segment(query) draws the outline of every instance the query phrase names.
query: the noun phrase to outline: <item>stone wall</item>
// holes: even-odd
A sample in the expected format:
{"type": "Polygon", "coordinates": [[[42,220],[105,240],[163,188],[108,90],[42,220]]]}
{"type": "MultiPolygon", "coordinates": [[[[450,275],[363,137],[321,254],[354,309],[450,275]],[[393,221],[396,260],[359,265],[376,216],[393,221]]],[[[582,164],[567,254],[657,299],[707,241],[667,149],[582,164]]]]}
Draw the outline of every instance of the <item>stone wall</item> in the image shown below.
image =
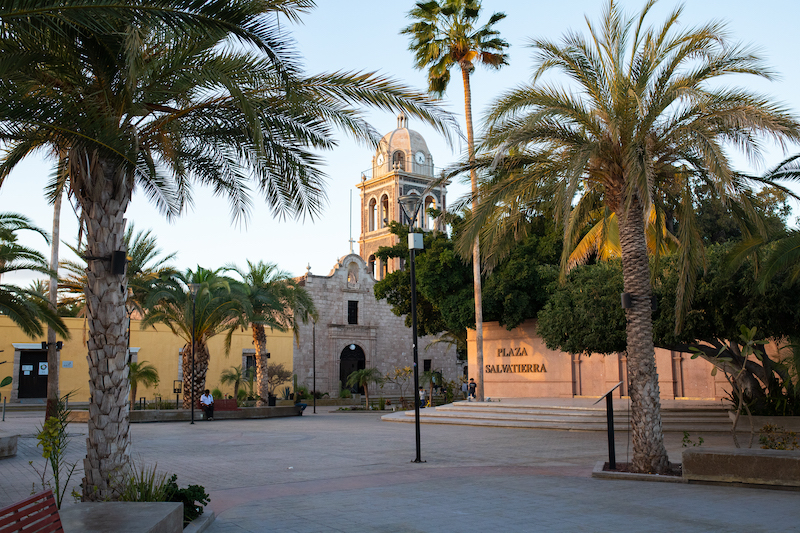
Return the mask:
{"type": "MultiPolygon", "coordinates": [[[[396,367],[413,366],[412,330],[405,326],[404,318],[394,315],[386,301],[378,301],[374,296],[374,280],[362,258],[354,253],[340,259],[327,277],[308,273],[300,280],[313,299],[319,314],[318,322],[299,326],[299,341],[294,347],[293,366],[299,382],[313,390],[314,370],[314,353],[316,353],[316,390],[335,396],[339,389],[341,356],[351,347],[363,349],[366,368],[375,367],[384,374],[396,367]],[[358,319],[356,324],[348,324],[348,301],[358,302],[358,319]]],[[[447,380],[455,380],[460,369],[454,347],[442,344],[425,349],[434,338],[424,337],[419,339],[418,356],[421,376],[425,359],[431,360],[431,370],[440,371],[447,380]]],[[[373,388],[370,393],[376,397],[382,392],[386,394],[399,394],[398,389],[387,384],[382,391],[373,388]]],[[[403,391],[407,394],[411,392],[413,383],[411,378],[403,391]]]]}

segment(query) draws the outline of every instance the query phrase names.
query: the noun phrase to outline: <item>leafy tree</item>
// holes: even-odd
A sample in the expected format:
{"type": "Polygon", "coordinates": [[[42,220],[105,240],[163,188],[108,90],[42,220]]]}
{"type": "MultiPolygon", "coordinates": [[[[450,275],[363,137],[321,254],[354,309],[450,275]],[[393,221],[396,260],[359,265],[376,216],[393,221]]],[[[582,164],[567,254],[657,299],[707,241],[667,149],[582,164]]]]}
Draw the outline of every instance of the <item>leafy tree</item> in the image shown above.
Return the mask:
{"type": "Polygon", "coordinates": [[[654,1],[648,1],[638,16],[628,17],[610,0],[599,25],[589,24],[589,38],[570,32],[560,43],[537,38],[532,44],[536,61],[533,81],[502,96],[490,111],[481,166],[501,168],[500,178],[487,183],[465,233],[464,247],[482,231],[497,233],[492,215],[508,207],[550,197],[558,207],[556,213],[566,229],[564,254],[568,257],[590,214],[600,207],[616,214],[618,220],[625,291],[632,296],[632,307],[626,310],[628,359],[632,408],[633,469],[640,472],[664,472],[669,466],[660,423],[660,397],[655,366],[651,311],[652,288],[645,234],[645,213],[655,206],[657,218],[663,218],[666,192],[678,192],[681,272],[677,329],[691,304],[692,288],[704,259],[690,183],[692,179],[707,182],[723,202],[739,201],[740,219],[757,222],[757,213],[749,207],[750,185],[758,179],[738,174],[731,168],[729,142],[751,155],[760,155],[762,135],[783,142],[798,139],[798,122],[784,109],[761,96],[719,83],[727,75],[744,73],[769,79],[770,74],[755,53],[731,42],[722,25],[714,23],[678,30],[682,8],[675,9],[659,27],[645,25],[654,1]],[[544,74],[557,70],[569,83],[563,87],[542,81],[544,74]]]}
{"type": "Polygon", "coordinates": [[[265,405],[269,392],[269,385],[267,358],[267,340],[265,327],[285,331],[291,328],[298,340],[298,322],[307,323],[310,317],[316,319],[316,312],[313,301],[307,291],[286,273],[279,270],[275,264],[262,262],[254,263],[248,261],[246,270],[229,266],[242,280],[236,287],[236,291],[241,300],[242,307],[241,322],[242,327],[250,327],[252,331],[256,363],[255,379],[259,405],[265,405]]]}
{"type": "Polygon", "coordinates": [[[369,384],[381,384],[383,380],[383,376],[379,370],[375,368],[366,368],[357,370],[350,374],[347,379],[346,386],[353,387],[364,388],[367,409],[369,407],[369,384]]]}
{"type": "Polygon", "coordinates": [[[130,384],[130,405],[132,410],[135,403],[138,385],[141,384],[147,387],[158,385],[159,379],[157,368],[152,365],[147,363],[147,361],[137,362],[128,362],[129,370],[128,377],[130,384]]]}
{"type": "Polygon", "coordinates": [[[114,251],[124,251],[125,212],[136,186],[168,217],[178,216],[191,201],[191,184],[203,183],[230,200],[234,217],[246,217],[251,207],[250,180],[276,215],[315,216],[324,206],[325,186],[318,151],[335,147],[334,132],[338,127],[362,139],[377,140],[377,134],[353,106],[359,103],[386,110],[399,108],[432,124],[449,137],[452,119],[427,96],[408,89],[390,79],[367,73],[340,73],[305,76],[290,36],[270,20],[277,13],[295,21],[314,4],[309,0],[214,2],[139,0],[116,4],[66,0],[59,2],[13,2],[0,5],[0,124],[0,137],[9,149],[0,161],[0,182],[25,156],[40,150],[59,156],[66,171],[57,175],[54,188],[67,188],[78,206],[88,257],[86,294],[89,322],[90,393],[97,407],[90,416],[83,498],[89,500],[114,498],[117,472],[129,463],[129,431],[125,405],[126,311],[117,294],[127,283],[126,276],[112,273],[110,257],[114,251]]]}
{"type": "Polygon", "coordinates": [[[291,380],[292,378],[292,372],[284,367],[283,363],[270,363],[267,368],[269,395],[274,396],[278,386],[291,380]]]}
{"type": "MultiPolygon", "coordinates": [[[[499,37],[499,32],[492,27],[506,17],[502,12],[493,13],[485,25],[477,26],[482,2],[475,0],[432,0],[427,2],[418,2],[408,15],[416,21],[401,31],[411,37],[409,49],[415,54],[415,68],[428,70],[429,91],[439,96],[443,95],[450,80],[450,71],[455,65],[460,69],[462,76],[467,137],[468,162],[473,164],[475,156],[475,145],[473,132],[470,77],[477,63],[497,70],[507,64],[507,42],[499,37]]],[[[483,330],[480,247],[479,237],[475,235],[472,248],[473,264],[473,279],[477,356],[476,382],[478,400],[483,400],[483,330]]],[[[478,184],[477,175],[474,168],[470,171],[472,198],[478,197],[478,184]]]]}
{"type": "MultiPolygon", "coordinates": [[[[723,371],[733,380],[735,389],[743,392],[744,400],[753,413],[764,414],[800,410],[800,391],[795,384],[797,365],[794,353],[775,361],[765,357],[745,359],[741,351],[742,326],[782,344],[800,335],[800,304],[791,292],[784,289],[782,279],[775,279],[762,294],[758,289],[752,268],[740,268],[732,272],[726,261],[732,244],[711,246],[707,252],[708,268],[697,280],[693,308],[687,315],[684,327],[680,333],[675,332],[675,300],[678,293],[680,270],[678,257],[666,258],[657,276],[655,293],[658,304],[654,316],[654,342],[657,347],[701,357],[723,371]]],[[[608,354],[627,350],[624,312],[619,297],[623,283],[622,266],[618,260],[575,268],[570,274],[566,283],[557,287],[546,306],[539,314],[538,331],[549,348],[562,350],[569,353],[608,354]]]]}

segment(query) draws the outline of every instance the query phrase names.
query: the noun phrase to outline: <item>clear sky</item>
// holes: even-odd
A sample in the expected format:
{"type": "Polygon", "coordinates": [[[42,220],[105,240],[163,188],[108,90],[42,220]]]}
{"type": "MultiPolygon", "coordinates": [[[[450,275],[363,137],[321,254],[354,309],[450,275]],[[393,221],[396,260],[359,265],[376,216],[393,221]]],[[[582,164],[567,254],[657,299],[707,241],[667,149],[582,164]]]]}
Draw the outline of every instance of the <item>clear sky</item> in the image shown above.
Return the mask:
{"type": "MultiPolygon", "coordinates": [[[[232,262],[241,265],[248,259],[274,262],[294,276],[304,273],[308,264],[315,274],[327,274],[337,259],[350,251],[349,237],[359,240],[359,199],[356,188],[361,171],[370,167],[373,148],[356,143],[341,134],[339,147],[325,154],[329,203],[323,214],[315,220],[274,220],[263,203],[256,201],[247,223],[239,226],[232,224],[228,203],[202,187],[196,187],[194,208],[170,224],[141,195],[135,194],[126,218],[138,229],[154,229],[162,250],[179,253],[173,264],[182,269],[199,265],[212,269],[232,262]],[[353,201],[351,230],[350,197],[353,201]]],[[[423,91],[426,87],[426,73],[414,69],[407,37],[398,32],[409,23],[406,15],[413,5],[412,1],[388,0],[317,0],[318,8],[304,17],[302,25],[291,27],[309,74],[338,71],[377,71],[423,91]]],[[[756,47],[779,77],[771,82],[744,77],[730,80],[774,98],[796,114],[800,114],[800,73],[795,56],[800,48],[800,33],[795,25],[799,7],[795,0],[766,0],[759,3],[742,0],[688,0],[681,21],[686,28],[715,19],[725,21],[733,38],[756,47]]],[[[520,0],[483,0],[483,22],[493,11],[503,11],[509,16],[495,26],[510,44],[510,64],[497,72],[479,67],[472,76],[473,111],[477,130],[486,107],[495,97],[528,80],[531,73],[531,52],[527,44],[531,38],[559,39],[568,30],[586,32],[586,18],[596,23],[606,4],[605,0],[567,0],[560,2],[540,2],[520,0]]],[[[49,231],[52,226],[52,209],[43,198],[43,189],[54,162],[32,158],[22,163],[0,189],[0,212],[20,212],[32,218],[37,225],[49,231]]],[[[465,146],[448,147],[442,138],[421,123],[410,120],[408,126],[424,135],[437,167],[449,165],[460,157],[465,146]]],[[[463,122],[463,94],[459,72],[455,71],[443,104],[463,122]]],[[[77,220],[66,202],[62,214],[62,241],[74,243],[77,236],[77,220]]],[[[760,167],[750,167],[740,158],[740,169],[759,173],[783,160],[784,152],[773,146],[760,167]]],[[[372,113],[369,120],[382,134],[397,127],[394,114],[372,113]]],[[[660,0],[650,21],[658,24],[678,3],[672,0],[660,0]]],[[[645,3],[641,0],[626,0],[619,2],[629,13],[638,12],[645,3]]],[[[454,184],[449,191],[449,204],[468,189],[462,184],[454,184]]],[[[49,255],[48,246],[39,238],[32,237],[25,242],[49,255]]],[[[797,152],[798,146],[791,146],[787,153],[797,152]]],[[[62,258],[70,252],[62,246],[62,258]]]]}

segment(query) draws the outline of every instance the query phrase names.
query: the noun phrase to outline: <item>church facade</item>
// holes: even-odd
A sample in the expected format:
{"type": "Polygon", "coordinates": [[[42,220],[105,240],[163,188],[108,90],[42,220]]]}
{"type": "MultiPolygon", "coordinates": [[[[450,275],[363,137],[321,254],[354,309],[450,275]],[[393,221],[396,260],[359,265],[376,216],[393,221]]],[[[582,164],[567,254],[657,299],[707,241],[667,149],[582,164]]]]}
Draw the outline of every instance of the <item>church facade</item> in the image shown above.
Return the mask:
{"type": "MultiPolygon", "coordinates": [[[[310,389],[335,396],[340,387],[344,389],[348,377],[355,369],[376,368],[384,375],[396,368],[413,367],[413,352],[411,328],[406,326],[404,317],[396,316],[387,302],[377,300],[374,295],[374,284],[388,273],[404,267],[404,260],[397,258],[387,262],[377,259],[375,254],[381,246],[392,246],[398,242],[397,237],[389,232],[389,222],[410,223],[403,217],[398,201],[403,195],[420,195],[424,199],[416,225],[424,230],[444,229],[439,220],[429,216],[426,210],[433,207],[444,212],[446,205],[446,185],[431,187],[435,179],[433,158],[424,139],[419,133],[409,129],[405,115],[400,113],[397,128],[382,138],[372,159],[372,167],[363,173],[359,184],[361,229],[359,240],[359,254],[351,253],[338,260],[328,275],[313,275],[310,270],[299,280],[313,299],[319,314],[317,323],[299,324],[299,337],[294,349],[293,368],[299,382],[310,389]]],[[[463,373],[463,362],[458,361],[455,347],[443,343],[430,345],[436,337],[419,338],[418,356],[420,377],[425,371],[440,372],[446,380],[453,380],[463,373]]],[[[402,393],[386,384],[383,393],[393,395],[402,393]]],[[[402,392],[407,395],[412,393],[413,379],[402,392]]]]}

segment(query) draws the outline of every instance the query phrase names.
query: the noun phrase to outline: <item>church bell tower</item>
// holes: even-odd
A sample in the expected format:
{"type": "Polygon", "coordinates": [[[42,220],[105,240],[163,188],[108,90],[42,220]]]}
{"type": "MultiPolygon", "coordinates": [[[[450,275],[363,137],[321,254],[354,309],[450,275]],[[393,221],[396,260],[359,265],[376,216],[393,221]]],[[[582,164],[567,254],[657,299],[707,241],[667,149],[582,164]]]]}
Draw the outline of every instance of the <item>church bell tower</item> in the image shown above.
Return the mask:
{"type": "Polygon", "coordinates": [[[389,232],[389,222],[396,221],[408,224],[409,220],[401,220],[402,212],[398,203],[399,197],[406,195],[426,195],[417,218],[417,226],[425,231],[444,230],[444,224],[437,218],[431,217],[427,212],[431,207],[444,212],[446,207],[446,189],[444,184],[425,192],[434,180],[434,162],[423,137],[417,132],[409,129],[407,117],[401,112],[398,116],[397,128],[382,138],[372,160],[372,167],[362,173],[361,181],[358,186],[361,198],[361,212],[360,255],[370,268],[375,279],[383,279],[387,273],[401,268],[401,259],[395,258],[386,263],[374,256],[380,247],[397,245],[398,238],[389,232]]]}

